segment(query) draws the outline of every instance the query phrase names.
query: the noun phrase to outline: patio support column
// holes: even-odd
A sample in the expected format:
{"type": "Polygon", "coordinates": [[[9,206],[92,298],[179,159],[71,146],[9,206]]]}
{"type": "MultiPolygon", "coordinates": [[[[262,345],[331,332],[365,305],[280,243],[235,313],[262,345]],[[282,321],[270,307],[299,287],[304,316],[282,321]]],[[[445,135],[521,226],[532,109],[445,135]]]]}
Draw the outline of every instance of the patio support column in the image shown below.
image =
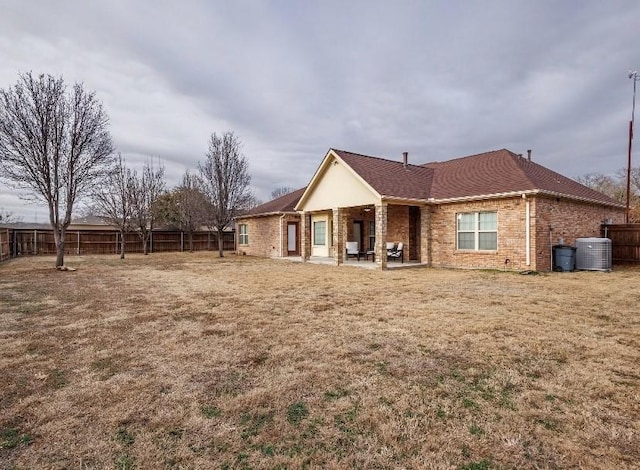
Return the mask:
{"type": "Polygon", "coordinates": [[[386,250],[387,228],[387,211],[388,207],[386,203],[382,203],[375,206],[375,240],[376,264],[382,269],[387,269],[387,254],[386,250]]]}
{"type": "Polygon", "coordinates": [[[421,224],[420,231],[421,263],[431,266],[432,262],[432,235],[431,228],[432,206],[420,206],[420,218],[421,224]]]}
{"type": "Polygon", "coordinates": [[[344,211],[342,208],[332,208],[333,222],[333,231],[332,235],[333,239],[333,255],[336,265],[344,264],[345,250],[344,240],[345,238],[344,221],[345,223],[344,211]]]}
{"type": "Polygon", "coordinates": [[[300,239],[301,257],[303,261],[307,261],[310,256],[311,243],[310,232],[311,229],[310,224],[310,214],[307,212],[302,212],[300,222],[300,239]]]}

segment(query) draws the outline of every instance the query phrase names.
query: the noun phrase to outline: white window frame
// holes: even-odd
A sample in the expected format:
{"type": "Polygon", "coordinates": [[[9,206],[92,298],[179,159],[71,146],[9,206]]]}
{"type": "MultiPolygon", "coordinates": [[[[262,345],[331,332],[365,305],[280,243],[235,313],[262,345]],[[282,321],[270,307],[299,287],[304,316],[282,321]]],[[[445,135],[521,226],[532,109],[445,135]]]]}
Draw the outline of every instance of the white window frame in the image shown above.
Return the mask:
{"type": "Polygon", "coordinates": [[[462,212],[456,214],[456,249],[459,251],[495,252],[498,250],[498,211],[479,211],[475,212],[462,212]],[[496,244],[495,248],[489,249],[480,249],[479,245],[480,233],[496,233],[496,244]],[[479,228],[480,224],[480,214],[486,214],[488,213],[492,213],[496,215],[495,229],[487,230],[482,230],[479,228]],[[474,248],[459,248],[459,235],[462,233],[472,233],[474,237],[474,248]],[[459,222],[462,215],[468,215],[473,213],[474,219],[474,226],[472,230],[460,230],[459,226],[459,222]]]}
{"type": "Polygon", "coordinates": [[[247,224],[239,224],[238,243],[241,245],[247,245],[249,244],[248,233],[248,228],[247,224]]]}
{"type": "Polygon", "coordinates": [[[327,246],[327,220],[317,220],[313,222],[313,246],[327,246]],[[319,234],[315,227],[323,227],[323,240],[321,240],[321,243],[318,243],[317,236],[319,234]]]}

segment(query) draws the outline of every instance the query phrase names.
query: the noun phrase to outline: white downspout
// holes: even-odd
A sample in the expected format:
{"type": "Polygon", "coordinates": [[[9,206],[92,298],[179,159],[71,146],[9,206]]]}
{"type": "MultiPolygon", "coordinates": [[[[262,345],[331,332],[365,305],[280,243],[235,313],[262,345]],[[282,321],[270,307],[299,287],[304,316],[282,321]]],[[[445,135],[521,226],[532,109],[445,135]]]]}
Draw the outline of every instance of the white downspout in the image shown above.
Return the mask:
{"type": "Polygon", "coordinates": [[[526,195],[522,195],[525,200],[525,248],[526,266],[531,266],[531,258],[530,253],[531,249],[530,228],[530,200],[526,199],[526,195]]]}
{"type": "Polygon", "coordinates": [[[283,252],[283,220],[285,216],[285,214],[284,214],[280,216],[279,225],[279,256],[280,258],[284,257],[283,252]]]}

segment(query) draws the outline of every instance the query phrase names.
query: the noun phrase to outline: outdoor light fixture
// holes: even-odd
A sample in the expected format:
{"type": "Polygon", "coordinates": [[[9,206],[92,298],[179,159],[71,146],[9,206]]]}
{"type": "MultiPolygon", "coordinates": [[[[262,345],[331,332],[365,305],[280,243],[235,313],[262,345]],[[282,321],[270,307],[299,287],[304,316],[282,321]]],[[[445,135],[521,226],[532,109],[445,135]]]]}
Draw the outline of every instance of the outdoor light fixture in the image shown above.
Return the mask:
{"type": "Polygon", "coordinates": [[[626,199],[626,204],[625,223],[629,223],[630,207],[630,194],[631,172],[631,166],[632,144],[634,125],[635,104],[636,90],[636,84],[640,78],[638,75],[637,71],[629,71],[628,78],[633,80],[633,99],[631,120],[629,126],[628,155],[626,199]]]}

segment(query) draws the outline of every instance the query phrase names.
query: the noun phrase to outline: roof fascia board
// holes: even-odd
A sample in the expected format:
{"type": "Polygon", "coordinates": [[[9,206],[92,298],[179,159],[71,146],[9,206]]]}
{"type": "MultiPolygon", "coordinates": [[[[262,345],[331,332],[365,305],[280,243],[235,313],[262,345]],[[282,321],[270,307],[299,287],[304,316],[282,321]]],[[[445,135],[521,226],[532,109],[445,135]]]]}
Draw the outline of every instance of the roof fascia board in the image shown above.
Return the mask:
{"type": "Polygon", "coordinates": [[[623,204],[615,203],[608,203],[588,198],[581,197],[558,192],[542,190],[527,190],[525,191],[514,191],[510,192],[481,195],[468,196],[455,198],[429,199],[429,202],[437,204],[453,203],[460,202],[468,202],[477,200],[481,200],[505,198],[515,197],[542,195],[540,196],[559,197],[584,202],[612,207],[626,208],[623,204]]]}
{"type": "Polygon", "coordinates": [[[389,196],[381,196],[381,203],[388,203],[395,204],[400,203],[426,205],[433,205],[435,201],[416,198],[404,198],[389,196]]]}
{"type": "Polygon", "coordinates": [[[561,197],[587,203],[596,204],[604,206],[621,208],[626,209],[626,205],[621,203],[609,203],[589,198],[580,197],[552,191],[541,190],[537,192],[540,194],[553,197],[561,197]]]}
{"type": "Polygon", "coordinates": [[[272,211],[270,212],[254,214],[249,214],[238,216],[235,217],[236,220],[252,218],[261,217],[287,215],[299,215],[299,212],[295,211],[272,211]]]}

